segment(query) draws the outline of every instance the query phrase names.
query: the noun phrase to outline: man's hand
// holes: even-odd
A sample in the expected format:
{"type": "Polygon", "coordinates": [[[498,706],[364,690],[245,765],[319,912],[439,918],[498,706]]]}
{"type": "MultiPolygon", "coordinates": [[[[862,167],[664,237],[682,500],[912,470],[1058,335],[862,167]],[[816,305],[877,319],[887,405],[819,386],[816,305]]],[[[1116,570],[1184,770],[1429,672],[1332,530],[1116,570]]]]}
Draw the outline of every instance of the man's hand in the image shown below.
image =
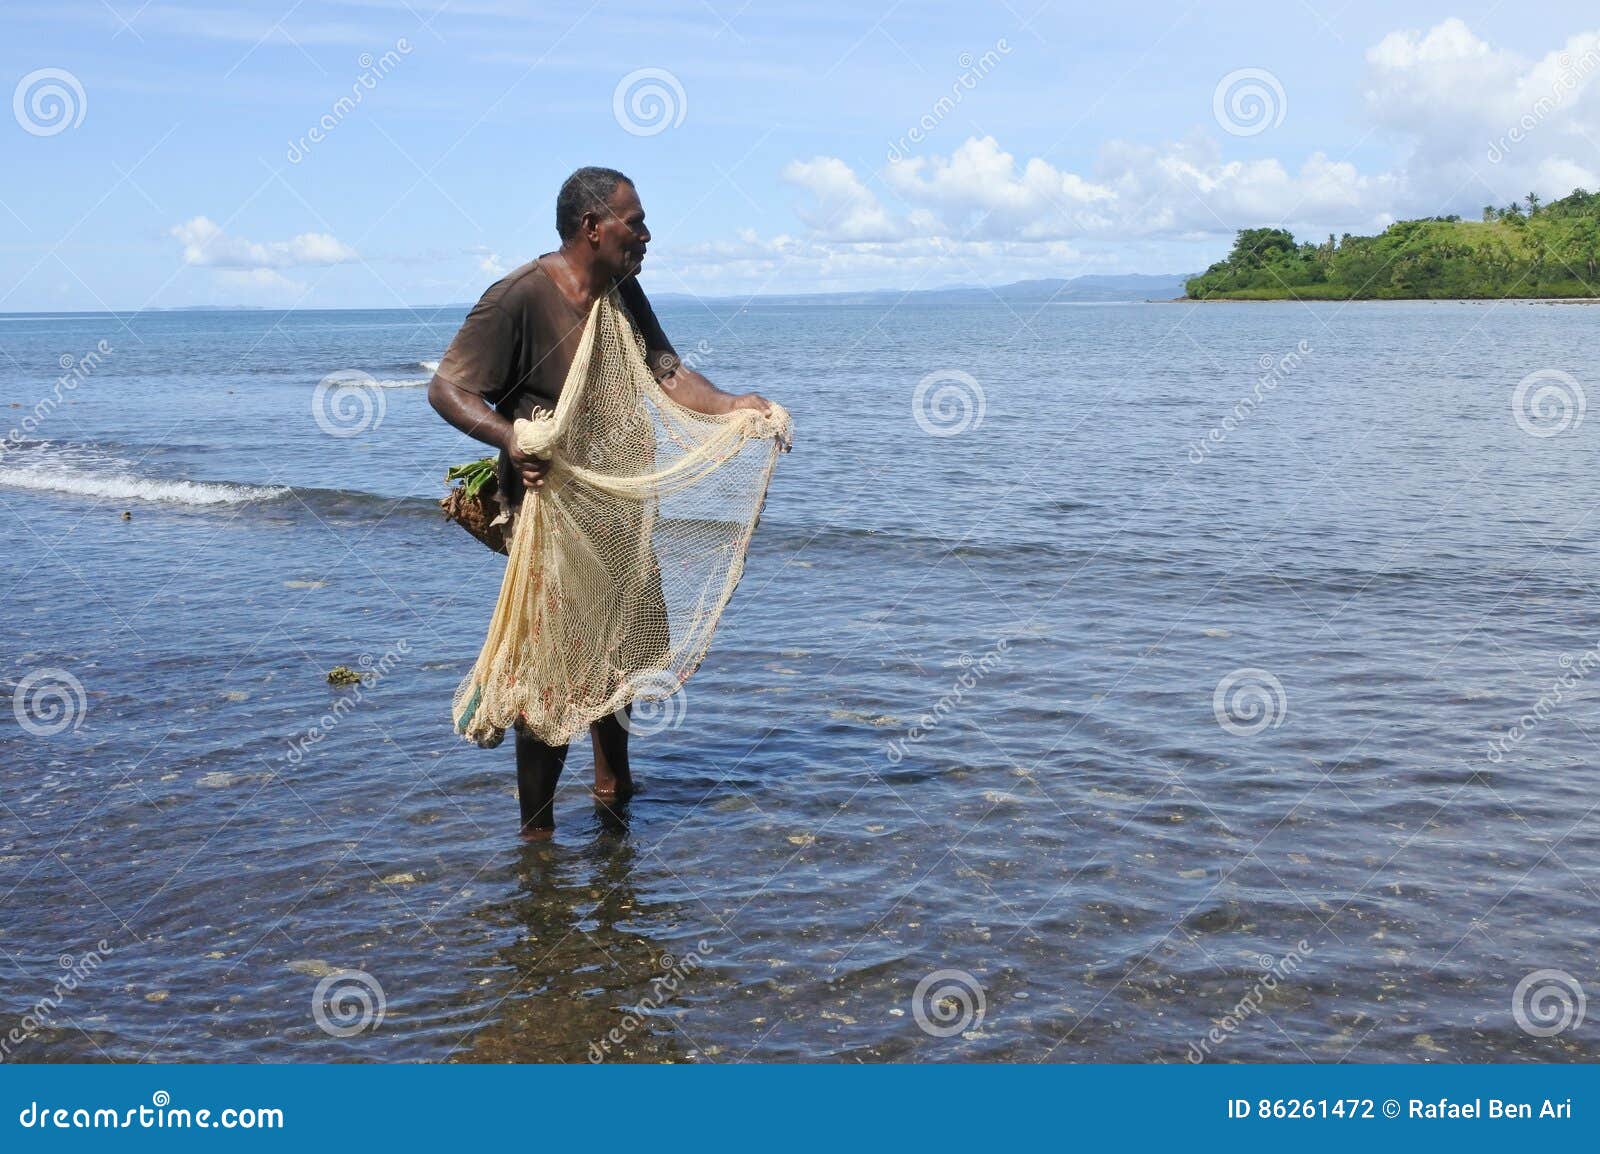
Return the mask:
{"type": "MultiPolygon", "coordinates": [[[[751,409],[770,416],[772,411],[772,402],[757,393],[753,392],[736,396],[728,410],[751,409]]],[[[783,452],[789,452],[792,448],[792,435],[779,434],[778,443],[783,452]]]]}
{"type": "Polygon", "coordinates": [[[753,392],[736,396],[729,406],[729,411],[741,409],[754,409],[767,415],[771,414],[771,402],[759,394],[753,392]]]}
{"type": "Polygon", "coordinates": [[[548,459],[524,452],[518,447],[514,432],[507,439],[505,447],[512,465],[520,475],[526,487],[531,490],[542,489],[549,467],[548,459]]]}

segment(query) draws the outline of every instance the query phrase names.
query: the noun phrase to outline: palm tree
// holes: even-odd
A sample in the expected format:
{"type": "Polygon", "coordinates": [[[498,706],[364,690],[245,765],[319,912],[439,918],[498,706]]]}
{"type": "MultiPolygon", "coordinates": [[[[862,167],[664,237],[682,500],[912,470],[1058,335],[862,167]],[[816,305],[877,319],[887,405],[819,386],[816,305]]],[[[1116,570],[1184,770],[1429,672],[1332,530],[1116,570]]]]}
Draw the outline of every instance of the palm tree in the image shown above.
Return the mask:
{"type": "Polygon", "coordinates": [[[1537,194],[1533,192],[1529,192],[1525,197],[1525,201],[1528,207],[1528,215],[1531,217],[1536,214],[1541,202],[1537,194]]]}

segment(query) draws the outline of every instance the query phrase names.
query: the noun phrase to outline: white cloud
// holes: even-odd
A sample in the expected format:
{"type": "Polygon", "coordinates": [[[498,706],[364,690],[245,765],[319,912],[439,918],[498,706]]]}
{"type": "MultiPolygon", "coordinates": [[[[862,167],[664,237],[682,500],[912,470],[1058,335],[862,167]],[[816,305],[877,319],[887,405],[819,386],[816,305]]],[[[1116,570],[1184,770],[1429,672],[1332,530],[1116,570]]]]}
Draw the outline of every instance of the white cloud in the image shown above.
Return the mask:
{"type": "Polygon", "coordinates": [[[1410,210],[1436,212],[1446,203],[1458,210],[1486,200],[1509,200],[1532,188],[1547,198],[1567,194],[1577,185],[1596,185],[1596,140],[1600,138],[1600,33],[1580,32],[1535,60],[1495,47],[1476,36],[1464,22],[1452,18],[1424,32],[1396,31],[1385,37],[1367,53],[1366,109],[1377,125],[1406,139],[1412,149],[1403,166],[1410,179],[1410,210]]]}
{"type": "Polygon", "coordinates": [[[357,262],[360,258],[358,253],[329,234],[305,232],[287,241],[260,243],[226,235],[216,223],[202,215],[169,229],[169,234],[182,244],[184,262],[189,265],[233,269],[272,269],[305,266],[324,266],[357,262]]]}
{"type": "Polygon", "coordinates": [[[842,160],[832,157],[819,157],[809,161],[792,161],[783,172],[783,178],[813,193],[816,203],[797,209],[802,220],[811,226],[817,235],[831,239],[871,242],[893,239],[905,233],[904,226],[891,219],[877,198],[842,160]]]}
{"type": "Polygon", "coordinates": [[[297,297],[304,293],[307,287],[304,283],[290,279],[274,269],[258,268],[254,269],[227,269],[219,270],[216,278],[219,285],[227,288],[253,290],[265,290],[273,294],[297,297]]]}
{"type": "Polygon", "coordinates": [[[992,137],[969,138],[950,155],[904,160],[885,169],[882,182],[896,204],[887,209],[856,172],[838,158],[821,158],[791,167],[786,175],[815,194],[816,202],[801,209],[801,219],[812,228],[809,240],[833,243],[894,243],[907,254],[934,244],[950,250],[973,244],[1007,245],[1014,249],[1088,238],[1118,239],[1231,232],[1238,228],[1279,221],[1306,226],[1378,227],[1400,183],[1393,175],[1364,176],[1352,165],[1315,152],[1292,172],[1276,159],[1224,161],[1218,142],[1202,136],[1158,149],[1115,141],[1105,147],[1092,176],[1062,170],[1040,157],[1020,162],[992,137]]]}
{"type": "Polygon", "coordinates": [[[936,221],[949,230],[999,237],[1014,236],[1029,240],[1045,240],[1089,231],[1103,220],[1103,209],[1118,198],[1111,188],[1058,169],[1041,159],[1030,159],[1019,171],[1014,156],[1002,150],[993,136],[965,140],[949,157],[916,157],[891,164],[885,174],[886,183],[907,202],[928,215],[918,218],[928,225],[936,221]]]}

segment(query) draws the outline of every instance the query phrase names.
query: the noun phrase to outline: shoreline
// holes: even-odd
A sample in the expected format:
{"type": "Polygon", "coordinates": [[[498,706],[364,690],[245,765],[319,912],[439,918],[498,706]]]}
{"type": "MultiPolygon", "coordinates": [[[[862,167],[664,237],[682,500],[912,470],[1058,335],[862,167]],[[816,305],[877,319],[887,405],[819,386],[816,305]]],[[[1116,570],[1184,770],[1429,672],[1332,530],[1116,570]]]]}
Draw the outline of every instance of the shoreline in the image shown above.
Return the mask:
{"type": "Polygon", "coordinates": [[[1174,303],[1197,304],[1337,303],[1341,304],[1362,303],[1520,303],[1600,305],[1600,297],[1532,297],[1518,296],[1496,297],[1303,297],[1292,296],[1272,297],[1184,297],[1148,301],[1148,303],[1174,303]]]}

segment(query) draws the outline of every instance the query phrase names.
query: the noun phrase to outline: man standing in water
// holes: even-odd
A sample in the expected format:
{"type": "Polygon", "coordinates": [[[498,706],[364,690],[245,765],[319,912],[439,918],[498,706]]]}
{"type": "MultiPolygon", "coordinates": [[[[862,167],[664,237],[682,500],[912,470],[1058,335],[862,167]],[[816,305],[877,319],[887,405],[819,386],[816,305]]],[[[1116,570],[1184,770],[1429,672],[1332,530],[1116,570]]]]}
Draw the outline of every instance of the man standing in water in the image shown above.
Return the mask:
{"type": "MultiPolygon", "coordinates": [[[[571,174],[559,191],[555,212],[560,248],[523,265],[490,287],[470,312],[440,362],[428,390],[429,403],[453,427],[500,450],[497,475],[501,508],[516,511],[526,491],[544,487],[548,461],[519,451],[513,432],[513,420],[553,410],[578,348],[592,305],[614,287],[645,342],[649,368],[678,404],[703,413],[724,413],[745,407],[768,411],[769,403],[757,394],[729,395],[680,362],[636,279],[651,237],[635,186],[624,174],[610,168],[584,167],[571,174]]],[[[523,838],[542,841],[554,833],[553,798],[569,747],[549,745],[517,726],[515,745],[523,838]]],[[[626,716],[611,715],[590,725],[595,764],[594,795],[600,804],[623,803],[633,794],[626,716]]]]}

